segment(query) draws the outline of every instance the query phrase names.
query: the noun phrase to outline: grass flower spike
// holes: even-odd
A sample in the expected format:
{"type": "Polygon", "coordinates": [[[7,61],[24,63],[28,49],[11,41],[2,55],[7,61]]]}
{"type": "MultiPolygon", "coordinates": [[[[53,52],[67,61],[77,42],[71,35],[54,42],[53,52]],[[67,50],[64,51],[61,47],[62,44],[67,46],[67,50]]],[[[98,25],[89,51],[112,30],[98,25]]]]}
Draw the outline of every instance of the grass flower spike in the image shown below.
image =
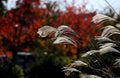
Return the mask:
{"type": "Polygon", "coordinates": [[[108,21],[115,21],[115,19],[105,15],[101,14],[98,14],[94,16],[92,22],[97,23],[108,21]]]}

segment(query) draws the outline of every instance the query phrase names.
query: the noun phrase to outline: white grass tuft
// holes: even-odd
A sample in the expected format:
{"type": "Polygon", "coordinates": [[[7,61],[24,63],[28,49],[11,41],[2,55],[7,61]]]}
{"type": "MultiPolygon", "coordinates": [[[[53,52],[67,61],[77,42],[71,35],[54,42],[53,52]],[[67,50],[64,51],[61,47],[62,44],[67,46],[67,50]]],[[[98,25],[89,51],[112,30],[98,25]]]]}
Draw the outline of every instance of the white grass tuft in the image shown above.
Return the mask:
{"type": "Polygon", "coordinates": [[[76,46],[76,42],[74,40],[69,37],[65,36],[61,37],[57,37],[57,39],[52,43],[54,44],[58,44],[62,43],[74,45],[76,46]]]}
{"type": "Polygon", "coordinates": [[[98,48],[102,49],[100,48],[111,47],[116,47],[118,46],[114,43],[104,43],[106,44],[103,44],[98,48]]]}
{"type": "Polygon", "coordinates": [[[78,61],[73,61],[75,62],[71,63],[70,67],[74,67],[83,66],[87,66],[87,63],[83,62],[84,61],[76,60],[78,61]]]}
{"type": "Polygon", "coordinates": [[[120,34],[120,30],[113,26],[110,25],[108,26],[103,27],[104,29],[102,33],[101,34],[102,37],[109,37],[114,34],[120,34]]]}
{"type": "Polygon", "coordinates": [[[120,58],[115,60],[116,62],[113,64],[116,65],[120,66],[120,58]]]}
{"type": "Polygon", "coordinates": [[[76,72],[80,72],[80,71],[74,68],[68,67],[64,67],[66,68],[62,71],[64,72],[66,76],[70,76],[72,74],[70,73],[76,72]]]}
{"type": "Polygon", "coordinates": [[[97,43],[103,43],[110,42],[114,42],[114,41],[107,37],[97,36],[95,36],[95,40],[99,42],[97,43]]]}
{"type": "Polygon", "coordinates": [[[99,49],[100,56],[101,55],[111,52],[115,52],[120,53],[120,51],[112,47],[108,46],[109,47],[106,47],[99,49]]]}
{"type": "Polygon", "coordinates": [[[87,52],[82,55],[81,57],[86,57],[91,55],[95,53],[98,53],[100,51],[96,50],[91,50],[87,52]]]}
{"type": "Polygon", "coordinates": [[[97,14],[93,17],[92,22],[96,23],[105,22],[106,20],[111,21],[115,21],[115,19],[105,15],[101,14],[97,14]]]}
{"type": "Polygon", "coordinates": [[[55,37],[57,37],[61,36],[67,32],[71,33],[69,34],[74,34],[75,35],[74,29],[73,31],[69,26],[63,25],[62,25],[58,27],[56,33],[55,32],[55,37]]]}
{"type": "Polygon", "coordinates": [[[58,30],[56,28],[49,26],[44,26],[40,28],[39,28],[37,33],[38,33],[40,37],[46,37],[52,32],[56,32],[58,30]]]}

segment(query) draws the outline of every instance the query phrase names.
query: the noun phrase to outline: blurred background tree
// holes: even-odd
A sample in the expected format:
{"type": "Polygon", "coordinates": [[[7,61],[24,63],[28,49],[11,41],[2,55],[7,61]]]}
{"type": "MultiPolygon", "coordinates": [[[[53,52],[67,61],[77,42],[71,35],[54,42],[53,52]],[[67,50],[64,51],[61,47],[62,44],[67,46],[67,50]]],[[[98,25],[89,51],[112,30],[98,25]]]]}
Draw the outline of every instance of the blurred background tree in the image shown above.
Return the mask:
{"type": "Polygon", "coordinates": [[[0,3],[0,16],[4,14],[5,13],[5,9],[6,9],[3,3],[3,0],[1,0],[0,3]]]}
{"type": "Polygon", "coordinates": [[[16,7],[15,9],[7,10],[6,13],[3,18],[0,19],[0,21],[2,24],[0,27],[0,33],[2,43],[1,46],[11,51],[13,55],[13,59],[16,55],[17,51],[28,51],[26,50],[30,51],[30,48],[32,52],[33,51],[35,42],[37,38],[37,32],[36,34],[37,29],[44,25],[50,25],[56,27],[57,27],[60,25],[67,25],[74,29],[78,35],[78,38],[76,38],[80,44],[81,48],[85,47],[90,39],[90,37],[96,35],[97,33],[94,26],[91,26],[91,19],[95,12],[89,12],[85,7],[85,3],[81,8],[77,8],[74,6],[68,6],[66,7],[66,11],[61,11],[59,10],[61,9],[57,8],[57,4],[56,2],[52,3],[45,3],[43,2],[46,7],[47,8],[43,8],[42,5],[42,1],[37,0],[33,1],[24,0],[22,1],[17,1],[16,3],[16,7]],[[86,27],[87,28],[89,27],[88,31],[86,31],[86,27]],[[92,33],[89,33],[90,32],[92,33]]]}
{"type": "MultiPolygon", "coordinates": [[[[89,41],[94,35],[98,34],[97,30],[96,32],[96,27],[91,23],[92,17],[97,13],[95,12],[91,12],[86,9],[86,4],[83,3],[83,6],[78,8],[77,8],[74,6],[67,6],[65,11],[61,11],[58,6],[58,3],[54,2],[55,3],[49,2],[47,3],[41,0],[18,0],[16,3],[16,8],[9,10],[7,10],[3,8],[2,12],[5,11],[5,15],[4,13],[3,16],[0,16],[0,24],[1,22],[0,29],[0,47],[5,50],[4,51],[5,55],[7,51],[10,51],[12,55],[11,57],[13,58],[13,63],[17,62],[16,61],[17,52],[22,51],[29,52],[33,52],[37,54],[39,56],[38,57],[33,68],[30,69],[30,73],[33,72],[37,71],[38,73],[30,74],[32,75],[28,77],[38,76],[36,78],[43,74],[40,74],[39,74],[40,69],[53,66],[52,68],[56,68],[55,70],[59,69],[58,70],[60,73],[61,71],[61,67],[66,64],[68,64],[71,60],[72,59],[76,59],[76,58],[78,54],[78,57],[81,52],[85,52],[86,49],[89,41]],[[77,46],[79,47],[77,48],[76,48],[72,46],[65,48],[64,49],[63,44],[57,45],[53,45],[51,40],[49,38],[39,38],[37,33],[38,29],[39,28],[45,25],[50,25],[54,27],[57,27],[64,24],[70,26],[76,33],[78,36],[74,38],[81,44],[77,46]],[[76,49],[80,48],[79,49],[79,50],[76,49]],[[45,7],[42,6],[44,5],[45,7]]],[[[43,72],[45,74],[46,72],[48,73],[53,69],[48,68],[45,72],[43,72]],[[49,72],[46,71],[48,71],[49,69],[49,72]]],[[[42,73],[43,69],[41,72],[42,73]]]]}

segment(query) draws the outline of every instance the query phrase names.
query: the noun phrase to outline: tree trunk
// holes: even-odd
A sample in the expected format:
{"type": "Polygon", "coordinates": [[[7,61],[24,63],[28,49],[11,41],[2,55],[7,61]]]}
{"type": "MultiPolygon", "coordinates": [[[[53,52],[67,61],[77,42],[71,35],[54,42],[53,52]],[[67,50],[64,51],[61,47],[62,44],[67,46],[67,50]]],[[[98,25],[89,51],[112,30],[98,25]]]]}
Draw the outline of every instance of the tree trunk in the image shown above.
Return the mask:
{"type": "Polygon", "coordinates": [[[17,54],[17,50],[18,52],[17,47],[13,46],[11,47],[12,55],[12,64],[16,64],[17,54]]]}

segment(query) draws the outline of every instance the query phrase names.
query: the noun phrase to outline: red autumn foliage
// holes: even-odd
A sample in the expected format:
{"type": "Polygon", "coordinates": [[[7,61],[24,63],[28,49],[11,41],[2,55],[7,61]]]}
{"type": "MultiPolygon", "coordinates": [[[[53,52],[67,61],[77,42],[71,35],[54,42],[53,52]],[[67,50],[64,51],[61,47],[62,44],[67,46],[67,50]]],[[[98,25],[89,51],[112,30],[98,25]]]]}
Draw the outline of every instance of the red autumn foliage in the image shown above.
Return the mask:
{"type": "Polygon", "coordinates": [[[66,12],[61,13],[58,17],[57,19],[53,24],[53,26],[58,26],[62,24],[70,26],[77,34],[78,35],[77,40],[80,40],[80,43],[81,47],[85,47],[89,41],[90,39],[90,37],[92,37],[97,34],[97,33],[94,26],[93,26],[91,22],[92,18],[95,14],[95,12],[88,12],[85,8],[85,5],[83,5],[84,8],[79,8],[79,9],[73,6],[71,7],[66,7],[66,12]]]}
{"type": "MultiPolygon", "coordinates": [[[[5,15],[1,16],[0,17],[0,46],[5,48],[6,49],[10,50],[13,52],[24,50],[25,51],[29,51],[32,46],[33,46],[34,42],[34,40],[38,37],[37,32],[36,34],[38,28],[42,27],[44,25],[50,25],[56,27],[57,27],[64,24],[69,26],[73,29],[74,29],[78,36],[76,39],[82,41],[80,42],[82,47],[85,47],[90,39],[90,37],[96,34],[96,32],[94,28],[96,28],[91,25],[91,20],[92,18],[95,14],[95,12],[89,12],[85,9],[85,5],[82,6],[84,7],[79,8],[79,9],[73,6],[72,7],[68,6],[67,5],[66,10],[65,12],[58,10],[60,9],[56,10],[55,11],[55,7],[57,7],[57,4],[55,3],[49,3],[45,4],[46,6],[46,8],[44,8],[40,7],[42,1],[38,0],[22,0],[22,3],[21,0],[19,0],[16,2],[17,6],[16,9],[8,10],[7,10],[5,15]],[[30,49],[25,49],[28,48],[30,49]]],[[[73,51],[72,51],[74,55],[76,53],[74,49],[73,51]]]]}
{"type": "Polygon", "coordinates": [[[38,14],[45,9],[39,8],[39,4],[40,4],[39,0],[23,0],[23,2],[22,2],[18,0],[17,3],[17,7],[16,9],[8,10],[7,10],[5,15],[3,16],[1,16],[0,21],[0,42],[1,42],[0,46],[1,46],[9,50],[14,51],[19,51],[23,49],[21,48],[25,48],[29,45],[33,45],[30,43],[33,43],[34,39],[38,36],[37,35],[36,33],[38,28],[42,26],[45,22],[44,18],[43,20],[43,15],[38,14]]]}

